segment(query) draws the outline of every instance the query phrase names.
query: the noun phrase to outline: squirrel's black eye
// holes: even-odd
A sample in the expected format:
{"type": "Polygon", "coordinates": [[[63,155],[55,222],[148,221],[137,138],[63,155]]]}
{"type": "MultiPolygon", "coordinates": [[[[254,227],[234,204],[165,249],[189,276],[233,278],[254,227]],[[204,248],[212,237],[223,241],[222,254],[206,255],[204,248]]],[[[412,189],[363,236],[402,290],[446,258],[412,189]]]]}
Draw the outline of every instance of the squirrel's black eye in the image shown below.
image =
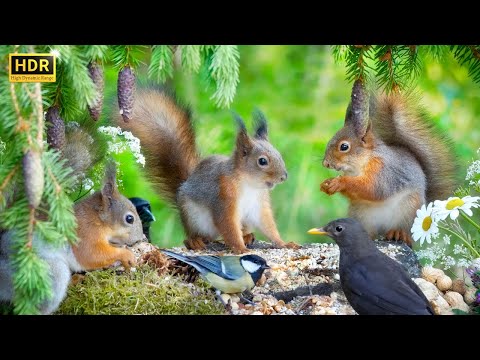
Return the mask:
{"type": "Polygon", "coordinates": [[[268,160],[264,157],[260,157],[258,160],[258,164],[261,166],[267,166],[268,164],[268,160]]]}
{"type": "Polygon", "coordinates": [[[347,142],[343,142],[340,146],[340,151],[345,152],[349,150],[349,144],[347,142]]]}
{"type": "Polygon", "coordinates": [[[130,214],[126,215],[125,219],[127,223],[132,224],[134,223],[134,216],[130,214]]]}
{"type": "Polygon", "coordinates": [[[335,230],[337,231],[335,232],[339,232],[343,231],[343,227],[339,225],[337,226],[336,226],[335,230]]]}

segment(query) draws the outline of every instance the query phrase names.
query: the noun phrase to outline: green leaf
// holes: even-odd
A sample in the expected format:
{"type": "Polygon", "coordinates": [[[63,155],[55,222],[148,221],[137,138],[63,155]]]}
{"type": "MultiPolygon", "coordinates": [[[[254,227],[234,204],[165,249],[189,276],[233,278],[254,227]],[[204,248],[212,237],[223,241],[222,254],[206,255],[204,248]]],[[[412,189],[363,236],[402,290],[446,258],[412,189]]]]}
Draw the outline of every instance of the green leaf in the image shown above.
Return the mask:
{"type": "Polygon", "coordinates": [[[456,315],[468,315],[468,312],[463,311],[459,309],[454,309],[456,308],[452,309],[452,312],[456,315]]]}

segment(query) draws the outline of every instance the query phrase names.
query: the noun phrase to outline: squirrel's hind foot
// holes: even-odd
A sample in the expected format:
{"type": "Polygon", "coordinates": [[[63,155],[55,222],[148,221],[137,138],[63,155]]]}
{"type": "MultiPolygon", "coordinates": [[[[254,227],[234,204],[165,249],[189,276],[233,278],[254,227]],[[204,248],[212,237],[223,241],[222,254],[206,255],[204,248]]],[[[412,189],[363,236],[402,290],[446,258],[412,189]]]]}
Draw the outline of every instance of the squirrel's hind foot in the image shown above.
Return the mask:
{"type": "Polygon", "coordinates": [[[405,242],[409,247],[412,247],[413,242],[410,234],[404,230],[397,230],[393,229],[389,231],[388,231],[385,236],[387,240],[392,240],[405,242]]]}
{"type": "Polygon", "coordinates": [[[255,237],[253,233],[250,233],[243,236],[243,238],[244,242],[247,247],[251,247],[251,244],[252,246],[255,240],[255,237]]]}
{"type": "Polygon", "coordinates": [[[206,247],[206,243],[208,243],[208,240],[198,236],[196,237],[190,237],[185,240],[184,239],[184,244],[188,250],[204,250],[206,247]]]}

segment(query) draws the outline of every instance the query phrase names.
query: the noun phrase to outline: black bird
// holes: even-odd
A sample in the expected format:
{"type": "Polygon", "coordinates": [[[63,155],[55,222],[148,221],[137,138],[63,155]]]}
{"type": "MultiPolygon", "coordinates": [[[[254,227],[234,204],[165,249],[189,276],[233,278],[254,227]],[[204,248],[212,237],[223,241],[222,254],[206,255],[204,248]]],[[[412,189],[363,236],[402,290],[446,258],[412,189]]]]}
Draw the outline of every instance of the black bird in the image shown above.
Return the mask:
{"type": "Polygon", "coordinates": [[[434,313],[425,295],[410,277],[402,265],[381,252],[375,245],[361,224],[350,217],[329,222],[325,227],[308,230],[310,234],[326,235],[334,239],[340,248],[340,264],[339,269],[341,285],[348,301],[358,314],[363,315],[433,315],[434,313]]]}
{"type": "Polygon", "coordinates": [[[156,221],[156,220],[151,210],[150,204],[147,200],[137,197],[128,198],[134,205],[142,222],[143,233],[147,238],[150,243],[150,236],[149,231],[151,222],[156,221]]]}

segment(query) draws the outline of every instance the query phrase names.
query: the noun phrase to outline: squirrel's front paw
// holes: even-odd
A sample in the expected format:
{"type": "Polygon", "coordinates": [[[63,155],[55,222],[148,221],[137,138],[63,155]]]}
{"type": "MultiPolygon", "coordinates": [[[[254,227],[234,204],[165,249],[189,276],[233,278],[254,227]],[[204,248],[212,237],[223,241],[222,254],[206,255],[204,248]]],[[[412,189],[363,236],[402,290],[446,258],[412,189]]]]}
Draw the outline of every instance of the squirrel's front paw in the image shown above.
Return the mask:
{"type": "Polygon", "coordinates": [[[282,242],[279,242],[275,243],[277,247],[282,248],[296,249],[300,249],[301,247],[301,246],[293,242],[287,242],[289,243],[282,242]]]}
{"type": "Polygon", "coordinates": [[[134,254],[130,250],[126,250],[125,248],[125,252],[123,254],[122,259],[120,259],[121,262],[123,267],[126,269],[130,269],[132,267],[136,265],[136,259],[134,254]]]}
{"type": "Polygon", "coordinates": [[[231,249],[233,253],[238,255],[243,254],[249,252],[249,249],[245,247],[236,247],[231,249]]]}
{"type": "Polygon", "coordinates": [[[341,178],[337,177],[335,178],[331,178],[324,181],[320,186],[321,191],[325,192],[326,194],[331,195],[335,193],[343,190],[343,183],[341,182],[341,178]]]}
{"type": "Polygon", "coordinates": [[[291,249],[298,249],[302,248],[301,245],[297,244],[294,242],[289,242],[285,244],[285,247],[291,249]]]}

